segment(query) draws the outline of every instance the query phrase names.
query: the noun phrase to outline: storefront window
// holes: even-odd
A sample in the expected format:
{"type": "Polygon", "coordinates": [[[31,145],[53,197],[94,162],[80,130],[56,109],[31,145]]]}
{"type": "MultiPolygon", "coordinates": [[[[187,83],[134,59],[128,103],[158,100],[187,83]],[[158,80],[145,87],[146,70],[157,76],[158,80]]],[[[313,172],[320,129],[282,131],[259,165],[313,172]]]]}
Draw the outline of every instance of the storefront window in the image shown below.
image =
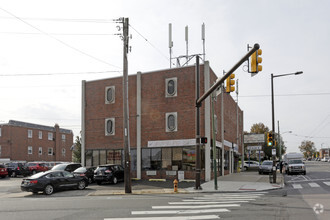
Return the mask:
{"type": "Polygon", "coordinates": [[[107,157],[107,162],[105,163],[110,164],[114,164],[114,151],[112,150],[108,150],[107,157]]]}
{"type": "Polygon", "coordinates": [[[99,151],[97,150],[93,150],[93,166],[98,166],[99,164],[99,151]]]}
{"type": "Polygon", "coordinates": [[[100,164],[106,164],[106,150],[100,150],[100,164]]]}
{"type": "Polygon", "coordinates": [[[171,148],[163,148],[162,151],[162,168],[168,170],[172,170],[172,163],[171,158],[172,160],[171,153],[171,148]]]}
{"type": "Polygon", "coordinates": [[[155,148],[151,149],[151,169],[153,170],[157,170],[161,169],[162,160],[161,157],[161,149],[159,148],[155,148]]]}
{"type": "Polygon", "coordinates": [[[224,169],[227,170],[229,169],[229,151],[225,151],[224,156],[224,169]]]}
{"type": "Polygon", "coordinates": [[[86,163],[86,167],[91,167],[92,165],[92,151],[88,150],[90,151],[86,151],[86,158],[85,156],[86,163]]]}
{"type": "Polygon", "coordinates": [[[151,149],[142,149],[142,170],[150,170],[151,168],[150,153],[151,149]]]}
{"type": "Polygon", "coordinates": [[[193,147],[189,147],[191,148],[183,148],[182,166],[182,170],[187,170],[187,171],[191,170],[195,170],[195,148],[193,147]]]}
{"type": "Polygon", "coordinates": [[[137,150],[133,149],[135,150],[131,150],[131,170],[136,171],[137,169],[137,150]]]}
{"type": "Polygon", "coordinates": [[[182,170],[182,148],[173,148],[172,151],[172,170],[182,170]]]}
{"type": "Polygon", "coordinates": [[[122,154],[121,150],[115,150],[114,153],[114,164],[118,164],[121,165],[122,163],[122,154]]]}

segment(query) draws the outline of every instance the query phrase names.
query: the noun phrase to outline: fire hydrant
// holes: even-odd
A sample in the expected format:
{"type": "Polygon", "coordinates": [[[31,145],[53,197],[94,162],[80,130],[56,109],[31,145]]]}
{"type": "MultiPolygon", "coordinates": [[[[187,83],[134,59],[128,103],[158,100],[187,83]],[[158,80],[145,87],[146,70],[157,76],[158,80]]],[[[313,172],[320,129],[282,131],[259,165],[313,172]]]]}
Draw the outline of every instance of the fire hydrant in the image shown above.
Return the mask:
{"type": "Polygon", "coordinates": [[[178,192],[178,182],[176,178],[173,182],[174,186],[174,192],[178,192]]]}

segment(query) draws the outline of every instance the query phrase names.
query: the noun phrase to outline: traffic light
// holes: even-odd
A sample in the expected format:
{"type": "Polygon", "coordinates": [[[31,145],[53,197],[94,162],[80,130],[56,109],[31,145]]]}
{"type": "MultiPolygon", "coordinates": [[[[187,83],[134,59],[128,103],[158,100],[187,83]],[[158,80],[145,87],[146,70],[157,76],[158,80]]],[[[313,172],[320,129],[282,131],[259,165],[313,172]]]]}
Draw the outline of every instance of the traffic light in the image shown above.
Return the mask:
{"type": "Polygon", "coordinates": [[[207,137],[201,137],[201,143],[203,144],[207,144],[207,137]]]}
{"type": "Polygon", "coordinates": [[[263,50],[259,49],[257,51],[252,54],[251,59],[251,72],[254,73],[259,73],[257,72],[262,71],[262,65],[260,65],[262,62],[262,57],[259,57],[262,55],[262,51],[263,50]]]}
{"type": "Polygon", "coordinates": [[[229,93],[235,91],[235,82],[234,77],[235,79],[235,74],[231,74],[226,80],[226,92],[229,93]]]}
{"type": "Polygon", "coordinates": [[[267,135],[267,146],[273,146],[273,136],[272,132],[268,132],[267,135]]]}

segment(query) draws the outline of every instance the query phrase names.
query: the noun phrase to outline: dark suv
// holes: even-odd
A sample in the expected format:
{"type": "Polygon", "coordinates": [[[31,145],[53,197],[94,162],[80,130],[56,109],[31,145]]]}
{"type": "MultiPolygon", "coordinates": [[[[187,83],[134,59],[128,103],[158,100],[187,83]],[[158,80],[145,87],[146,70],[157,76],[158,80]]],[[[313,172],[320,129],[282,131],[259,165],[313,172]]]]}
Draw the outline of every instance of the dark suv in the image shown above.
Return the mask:
{"type": "Polygon", "coordinates": [[[64,171],[72,172],[78,168],[82,166],[81,165],[80,163],[70,163],[66,164],[59,164],[53,167],[51,170],[64,171]]]}
{"type": "Polygon", "coordinates": [[[10,162],[5,164],[6,167],[8,172],[8,176],[11,177],[15,177],[19,175],[28,176],[30,175],[30,170],[26,167],[25,163],[17,162],[10,162]]]}
{"type": "Polygon", "coordinates": [[[33,162],[28,162],[26,166],[27,166],[32,174],[37,174],[35,173],[47,171],[49,170],[48,165],[47,167],[45,163],[33,162]]]}
{"type": "Polygon", "coordinates": [[[99,165],[95,171],[94,172],[94,181],[99,185],[103,182],[110,182],[114,184],[115,184],[119,181],[124,181],[124,168],[120,165],[107,164],[105,165],[99,165]]]}

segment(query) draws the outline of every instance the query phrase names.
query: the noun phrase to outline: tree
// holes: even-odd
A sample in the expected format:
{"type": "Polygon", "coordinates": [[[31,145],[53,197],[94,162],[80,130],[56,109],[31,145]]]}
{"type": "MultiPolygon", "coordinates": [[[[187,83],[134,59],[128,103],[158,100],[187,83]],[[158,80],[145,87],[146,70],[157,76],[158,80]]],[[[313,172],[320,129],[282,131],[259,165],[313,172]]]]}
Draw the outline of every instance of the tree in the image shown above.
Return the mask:
{"type": "Polygon", "coordinates": [[[262,123],[257,123],[255,124],[254,124],[251,126],[250,133],[261,134],[268,132],[269,132],[269,128],[262,123]]]}
{"type": "Polygon", "coordinates": [[[304,140],[299,147],[300,151],[304,154],[305,157],[310,157],[316,152],[316,148],[314,144],[314,142],[308,140],[304,140]]]}
{"type": "Polygon", "coordinates": [[[73,152],[73,161],[77,163],[81,163],[81,138],[78,136],[77,135],[75,141],[74,145],[75,145],[73,152]]]}

